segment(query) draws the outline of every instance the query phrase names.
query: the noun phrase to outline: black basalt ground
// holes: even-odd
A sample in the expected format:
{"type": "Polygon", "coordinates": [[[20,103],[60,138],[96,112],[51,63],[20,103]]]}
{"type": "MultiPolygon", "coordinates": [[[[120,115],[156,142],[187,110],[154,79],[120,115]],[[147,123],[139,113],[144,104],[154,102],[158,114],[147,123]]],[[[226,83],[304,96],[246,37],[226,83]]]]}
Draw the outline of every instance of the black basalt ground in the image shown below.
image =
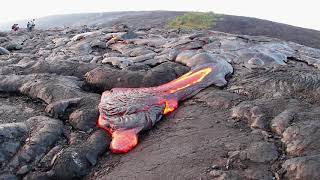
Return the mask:
{"type": "MultiPolygon", "coordinates": [[[[154,28],[129,31],[128,26],[120,28],[97,28],[83,34],[80,29],[62,29],[27,32],[23,30],[16,33],[2,33],[0,41],[1,52],[0,63],[0,179],[192,179],[318,179],[320,138],[319,129],[320,86],[319,81],[320,50],[285,41],[265,37],[236,35],[212,31],[193,31],[179,32],[154,28]],[[136,120],[138,116],[136,112],[144,106],[151,93],[142,93],[140,88],[159,87],[207,63],[220,64],[233,68],[233,74],[226,82],[224,75],[213,74],[220,81],[205,83],[201,88],[193,89],[175,111],[169,113],[150,130],[140,134],[140,141],[137,147],[125,155],[110,154],[109,147],[111,137],[97,126],[101,96],[103,91],[121,91],[124,97],[127,92],[122,88],[138,88],[135,97],[142,97],[141,102],[133,101],[130,97],[117,112],[129,111],[136,120]],[[224,87],[206,86],[213,84],[224,87]]],[[[156,115],[163,113],[166,108],[163,104],[151,110],[156,113],[149,115],[152,123],[159,119],[156,115]]],[[[108,98],[114,100],[112,107],[119,107],[116,94],[106,93],[108,98]]],[[[142,113],[139,122],[147,117],[142,113]]],[[[160,96],[155,92],[154,97],[160,96]]]]}

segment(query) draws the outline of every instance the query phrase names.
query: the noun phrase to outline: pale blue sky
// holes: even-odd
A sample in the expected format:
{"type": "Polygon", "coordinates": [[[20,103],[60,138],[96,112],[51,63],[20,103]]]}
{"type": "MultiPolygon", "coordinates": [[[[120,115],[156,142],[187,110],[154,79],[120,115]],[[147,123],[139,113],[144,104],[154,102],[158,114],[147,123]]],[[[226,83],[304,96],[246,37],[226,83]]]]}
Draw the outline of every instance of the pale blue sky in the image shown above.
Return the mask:
{"type": "Polygon", "coordinates": [[[188,11],[213,11],[217,13],[255,17],[275,21],[298,26],[320,30],[320,12],[317,0],[233,0],[158,0],[154,1],[150,0],[5,0],[1,3],[0,18],[0,22],[22,19],[28,19],[57,14],[63,14],[87,12],[129,11],[152,10],[165,10],[188,11]]]}

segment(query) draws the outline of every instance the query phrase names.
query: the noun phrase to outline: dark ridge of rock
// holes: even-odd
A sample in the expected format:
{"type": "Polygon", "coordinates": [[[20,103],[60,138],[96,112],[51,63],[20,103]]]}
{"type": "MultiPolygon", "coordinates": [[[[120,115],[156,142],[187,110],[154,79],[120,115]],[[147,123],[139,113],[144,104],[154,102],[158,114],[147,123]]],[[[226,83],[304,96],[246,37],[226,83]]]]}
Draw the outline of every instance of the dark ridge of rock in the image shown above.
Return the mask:
{"type": "Polygon", "coordinates": [[[4,162],[8,160],[17,152],[18,148],[23,144],[20,144],[19,140],[23,141],[25,138],[26,134],[28,131],[26,124],[22,123],[11,123],[9,124],[1,124],[0,129],[1,127],[1,147],[2,147],[0,152],[1,156],[1,167],[6,163],[4,162]]]}
{"type": "Polygon", "coordinates": [[[0,37],[6,37],[7,35],[7,33],[5,32],[0,31],[0,37]]]}
{"type": "Polygon", "coordinates": [[[10,51],[3,47],[0,47],[0,55],[6,55],[10,54],[10,51]]]}
{"type": "Polygon", "coordinates": [[[50,62],[44,61],[40,61],[36,63],[31,67],[25,70],[23,74],[40,73],[47,73],[60,75],[69,76],[75,76],[79,78],[83,78],[85,74],[86,73],[93,69],[97,67],[96,65],[89,63],[79,63],[61,60],[59,61],[50,62]]]}
{"type": "Polygon", "coordinates": [[[105,90],[110,89],[114,87],[138,87],[141,83],[144,73],[142,72],[134,72],[122,71],[114,69],[100,67],[88,72],[85,76],[85,80],[89,85],[95,89],[99,90],[101,92],[105,90]]]}
{"type": "Polygon", "coordinates": [[[6,47],[5,48],[10,51],[19,50],[23,49],[22,48],[22,45],[18,43],[14,42],[9,43],[11,44],[6,45],[6,47]]]}
{"type": "Polygon", "coordinates": [[[89,63],[80,63],[69,61],[64,61],[60,60],[62,61],[47,62],[49,61],[37,61],[39,62],[31,61],[29,62],[28,66],[11,66],[7,67],[5,66],[0,68],[0,73],[3,75],[7,75],[12,73],[13,72],[20,75],[25,75],[37,73],[42,73],[47,74],[45,73],[67,76],[75,76],[81,79],[82,79],[87,72],[94,69],[95,68],[97,68],[97,65],[89,63]]]}
{"type": "MultiPolygon", "coordinates": [[[[311,169],[320,167],[318,162],[317,164],[317,156],[319,153],[319,147],[320,143],[318,137],[319,124],[317,120],[319,116],[319,106],[312,105],[307,103],[303,103],[298,100],[272,99],[259,99],[249,102],[241,103],[233,109],[233,117],[248,120],[248,124],[253,128],[261,129],[264,131],[268,131],[270,127],[277,135],[281,137],[281,142],[283,145],[288,156],[287,160],[281,165],[285,172],[284,176],[289,179],[315,179],[319,175],[311,169]]],[[[257,159],[261,160],[262,156],[257,159]]]]}
{"type": "Polygon", "coordinates": [[[19,122],[23,122],[28,119],[34,116],[44,115],[45,113],[43,112],[44,106],[45,108],[44,103],[40,101],[34,100],[26,96],[21,96],[21,94],[0,94],[0,124],[9,123],[19,122]]]}
{"type": "Polygon", "coordinates": [[[320,174],[318,170],[318,168],[320,165],[320,159],[319,155],[315,155],[313,156],[306,156],[294,158],[287,160],[282,166],[285,171],[285,173],[284,177],[288,179],[300,180],[301,179],[315,179],[319,178],[320,174]]]}
{"type": "Polygon", "coordinates": [[[98,130],[91,135],[84,143],[73,147],[69,147],[66,149],[62,150],[56,158],[53,166],[53,170],[55,173],[54,177],[60,179],[68,179],[79,178],[89,173],[90,168],[96,165],[98,158],[107,148],[109,146],[110,140],[109,136],[104,132],[102,130],[98,130]]]}
{"type": "Polygon", "coordinates": [[[51,148],[54,143],[59,139],[62,134],[63,130],[63,125],[61,121],[42,116],[37,116],[39,117],[34,117],[27,120],[27,125],[29,129],[30,133],[28,138],[26,142],[21,148],[17,154],[12,158],[8,165],[9,167],[17,170],[17,174],[24,174],[28,172],[31,168],[29,164],[34,161],[36,162],[39,161],[49,148],[51,148]],[[26,168],[29,170],[24,170],[26,168]]]}
{"type": "Polygon", "coordinates": [[[85,130],[86,129],[93,128],[95,125],[95,120],[98,116],[98,108],[97,108],[100,96],[96,94],[85,93],[81,88],[84,84],[79,79],[75,77],[57,76],[51,76],[47,74],[41,74],[37,75],[1,75],[0,80],[0,91],[5,92],[11,93],[16,92],[29,96],[33,98],[39,98],[45,102],[50,106],[46,109],[54,116],[61,115],[68,108],[62,100],[67,99],[77,98],[81,98],[81,102],[73,110],[69,117],[70,118],[70,122],[74,127],[85,130]],[[55,106],[56,111],[50,110],[52,106],[55,106]]]}
{"type": "Polygon", "coordinates": [[[85,76],[86,83],[100,91],[108,90],[117,87],[147,87],[160,85],[164,83],[168,82],[180,76],[187,71],[188,68],[175,63],[164,63],[146,72],[134,71],[124,71],[107,68],[100,68],[100,67],[88,72],[85,76]]]}
{"type": "Polygon", "coordinates": [[[188,68],[187,68],[176,63],[166,62],[168,63],[163,63],[157,66],[150,70],[146,73],[145,74],[143,78],[142,83],[139,87],[148,87],[157,86],[166,83],[179,77],[188,71],[188,68]]]}
{"type": "Polygon", "coordinates": [[[18,177],[12,174],[8,173],[6,174],[0,174],[0,178],[2,179],[9,180],[18,180],[18,177]]]}
{"type": "Polygon", "coordinates": [[[3,139],[1,142],[1,147],[2,145],[1,152],[2,157],[1,160],[1,167],[8,171],[9,170],[15,172],[19,175],[25,174],[32,169],[32,165],[36,164],[52,146],[61,137],[63,130],[63,125],[61,121],[43,116],[37,116],[27,120],[25,123],[19,123],[3,124],[0,126],[3,139]]]}
{"type": "Polygon", "coordinates": [[[242,78],[241,86],[246,87],[244,90],[252,93],[258,96],[262,96],[271,97],[278,96],[299,97],[309,99],[310,101],[319,102],[318,100],[320,95],[319,93],[320,83],[320,75],[319,71],[315,70],[310,70],[303,68],[297,69],[295,68],[288,70],[284,68],[275,69],[264,71],[259,70],[257,71],[253,71],[242,78]]]}

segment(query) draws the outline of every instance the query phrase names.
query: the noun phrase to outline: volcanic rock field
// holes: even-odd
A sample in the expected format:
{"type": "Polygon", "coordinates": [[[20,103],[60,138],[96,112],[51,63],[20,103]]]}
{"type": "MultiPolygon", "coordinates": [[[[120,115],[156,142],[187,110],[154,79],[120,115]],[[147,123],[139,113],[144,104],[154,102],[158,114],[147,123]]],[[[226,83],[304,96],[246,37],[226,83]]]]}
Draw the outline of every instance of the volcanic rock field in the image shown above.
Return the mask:
{"type": "Polygon", "coordinates": [[[125,179],[251,179],[261,180],[278,179],[315,180],[320,178],[320,50],[290,42],[259,36],[236,35],[207,30],[197,31],[171,30],[159,28],[132,29],[122,23],[112,27],[84,29],[71,28],[61,29],[9,32],[0,32],[0,179],[125,179]],[[227,85],[223,87],[210,86],[180,104],[176,110],[162,118],[153,128],[140,134],[138,146],[126,154],[114,154],[109,151],[110,137],[108,133],[96,125],[99,114],[98,106],[102,93],[113,88],[154,87],[178,78],[192,69],[207,63],[226,63],[232,65],[233,73],[226,76],[227,85]]]}

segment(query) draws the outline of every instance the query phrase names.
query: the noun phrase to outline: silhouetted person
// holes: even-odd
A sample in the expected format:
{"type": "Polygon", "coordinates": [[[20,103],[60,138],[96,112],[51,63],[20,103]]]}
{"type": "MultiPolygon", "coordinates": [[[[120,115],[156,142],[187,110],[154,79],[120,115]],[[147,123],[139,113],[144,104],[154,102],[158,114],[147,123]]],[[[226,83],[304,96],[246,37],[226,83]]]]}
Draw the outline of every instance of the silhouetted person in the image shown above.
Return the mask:
{"type": "Polygon", "coordinates": [[[28,22],[27,25],[27,29],[30,33],[32,31],[32,27],[30,22],[28,22]]]}
{"type": "Polygon", "coordinates": [[[34,18],[31,22],[31,31],[34,30],[35,26],[35,20],[34,18]]]}
{"type": "Polygon", "coordinates": [[[18,24],[13,24],[11,28],[12,28],[13,31],[18,31],[19,29],[19,28],[18,24]]]}
{"type": "Polygon", "coordinates": [[[82,28],[81,33],[89,32],[90,31],[87,25],[84,25],[82,28]]]}

